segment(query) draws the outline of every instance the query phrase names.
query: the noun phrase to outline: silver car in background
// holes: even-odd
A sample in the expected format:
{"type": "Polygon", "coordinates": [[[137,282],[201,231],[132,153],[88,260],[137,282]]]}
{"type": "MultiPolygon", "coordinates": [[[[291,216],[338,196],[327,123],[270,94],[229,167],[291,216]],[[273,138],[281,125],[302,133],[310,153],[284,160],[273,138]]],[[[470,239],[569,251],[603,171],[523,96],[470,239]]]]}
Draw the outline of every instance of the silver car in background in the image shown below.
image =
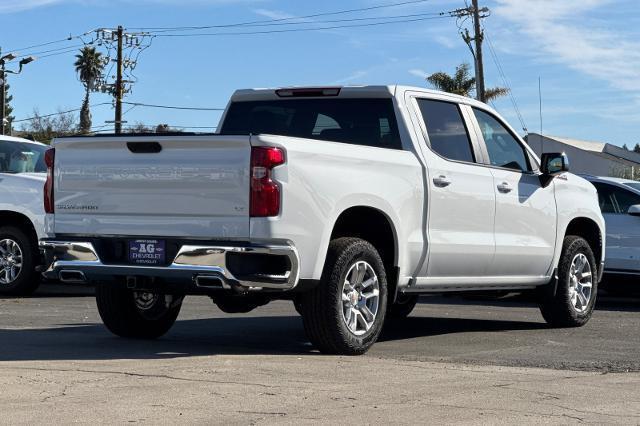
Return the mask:
{"type": "Polygon", "coordinates": [[[581,175],[597,188],[600,207],[606,224],[606,246],[605,275],[630,278],[640,277],[640,182],[632,180],[617,178],[581,175]]]}

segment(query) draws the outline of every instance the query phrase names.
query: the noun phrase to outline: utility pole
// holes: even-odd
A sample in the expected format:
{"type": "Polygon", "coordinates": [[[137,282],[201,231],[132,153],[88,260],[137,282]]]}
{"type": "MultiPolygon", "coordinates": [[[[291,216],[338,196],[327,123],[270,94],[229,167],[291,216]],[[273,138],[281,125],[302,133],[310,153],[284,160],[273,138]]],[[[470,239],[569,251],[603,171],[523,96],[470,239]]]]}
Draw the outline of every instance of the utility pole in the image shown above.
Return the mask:
{"type": "Polygon", "coordinates": [[[123,56],[122,52],[123,48],[123,27],[118,25],[117,34],[117,72],[115,90],[116,99],[115,100],[115,133],[120,135],[122,127],[122,107],[123,85],[122,77],[123,65],[123,56]]]}
{"type": "Polygon", "coordinates": [[[443,13],[459,19],[465,17],[471,17],[473,20],[474,33],[473,38],[470,34],[468,28],[461,32],[462,38],[468,46],[474,58],[474,62],[476,86],[476,98],[482,102],[486,102],[485,93],[484,74],[482,50],[482,46],[484,35],[480,20],[488,16],[489,10],[487,7],[480,8],[478,4],[478,0],[472,0],[472,6],[443,13]]]}
{"type": "Polygon", "coordinates": [[[6,105],[6,90],[5,86],[6,82],[5,63],[5,58],[1,53],[1,48],[0,50],[0,57],[2,58],[0,61],[0,87],[1,92],[0,99],[1,104],[0,107],[0,135],[5,135],[5,119],[6,113],[5,109],[6,105]]]}
{"type": "Polygon", "coordinates": [[[480,23],[480,12],[478,4],[478,0],[472,0],[474,26],[475,56],[475,63],[476,85],[477,99],[482,102],[486,102],[485,95],[484,72],[483,66],[482,45],[484,35],[480,23]]]}
{"type": "Polygon", "coordinates": [[[3,62],[0,68],[0,83],[1,89],[0,87],[1,92],[0,119],[1,123],[0,124],[0,134],[5,136],[5,119],[6,111],[5,113],[6,100],[5,95],[6,97],[5,84],[5,66],[3,62]]]}

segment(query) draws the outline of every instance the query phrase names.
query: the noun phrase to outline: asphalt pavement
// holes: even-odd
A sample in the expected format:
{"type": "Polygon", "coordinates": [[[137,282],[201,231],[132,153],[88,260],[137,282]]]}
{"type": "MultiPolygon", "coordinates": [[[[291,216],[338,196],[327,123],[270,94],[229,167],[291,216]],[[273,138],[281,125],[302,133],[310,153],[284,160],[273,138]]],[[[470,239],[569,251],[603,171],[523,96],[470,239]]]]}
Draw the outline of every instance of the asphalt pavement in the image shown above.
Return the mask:
{"type": "Polygon", "coordinates": [[[179,321],[166,336],[154,342],[119,339],[109,334],[100,322],[90,289],[64,286],[45,286],[32,298],[0,299],[0,402],[5,417],[0,423],[36,423],[41,410],[55,408],[54,420],[107,423],[184,421],[192,423],[350,422],[352,413],[369,410],[360,414],[361,422],[426,422],[428,412],[432,421],[455,423],[567,422],[640,423],[640,302],[636,299],[601,298],[592,320],[583,328],[553,329],[546,327],[536,306],[520,299],[494,300],[467,300],[456,297],[423,297],[410,318],[388,324],[379,342],[363,357],[332,357],[319,355],[305,339],[301,320],[290,302],[278,301],[241,316],[221,313],[206,297],[187,297],[179,321]],[[331,418],[331,407],[343,407],[350,415],[336,419],[331,418]],[[111,406],[111,418],[102,412],[111,406]],[[214,401],[218,411],[207,404],[214,401]]]}

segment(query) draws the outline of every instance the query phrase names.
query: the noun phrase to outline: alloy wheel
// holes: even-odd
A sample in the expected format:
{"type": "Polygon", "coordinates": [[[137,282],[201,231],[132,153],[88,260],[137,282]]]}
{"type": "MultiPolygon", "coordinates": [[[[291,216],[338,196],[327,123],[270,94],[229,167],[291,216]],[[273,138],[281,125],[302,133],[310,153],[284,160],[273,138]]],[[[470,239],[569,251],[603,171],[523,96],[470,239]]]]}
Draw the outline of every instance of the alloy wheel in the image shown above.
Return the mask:
{"type": "Polygon", "coordinates": [[[582,253],[578,253],[573,258],[569,273],[569,295],[572,306],[577,312],[582,313],[586,311],[592,296],[593,278],[591,266],[586,256],[582,253]]]}
{"type": "Polygon", "coordinates": [[[0,285],[7,285],[13,283],[18,277],[22,269],[23,253],[18,243],[11,239],[4,239],[0,241],[0,285]]]}
{"type": "Polygon", "coordinates": [[[373,325],[378,314],[380,295],[380,289],[377,275],[371,265],[365,261],[359,261],[351,266],[347,273],[343,284],[342,295],[342,309],[344,322],[350,332],[357,336],[363,335],[370,330],[373,325]]]}

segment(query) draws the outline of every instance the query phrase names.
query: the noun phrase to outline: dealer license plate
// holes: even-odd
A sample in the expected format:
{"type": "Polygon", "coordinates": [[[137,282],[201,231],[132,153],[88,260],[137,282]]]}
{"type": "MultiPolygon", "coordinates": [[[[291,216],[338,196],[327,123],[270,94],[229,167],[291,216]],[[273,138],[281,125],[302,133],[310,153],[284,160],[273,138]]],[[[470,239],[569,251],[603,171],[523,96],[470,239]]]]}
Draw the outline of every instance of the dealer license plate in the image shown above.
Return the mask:
{"type": "Polygon", "coordinates": [[[129,262],[134,264],[154,266],[157,265],[161,265],[165,263],[165,241],[161,240],[152,240],[141,239],[137,240],[129,240],[129,262]]]}

